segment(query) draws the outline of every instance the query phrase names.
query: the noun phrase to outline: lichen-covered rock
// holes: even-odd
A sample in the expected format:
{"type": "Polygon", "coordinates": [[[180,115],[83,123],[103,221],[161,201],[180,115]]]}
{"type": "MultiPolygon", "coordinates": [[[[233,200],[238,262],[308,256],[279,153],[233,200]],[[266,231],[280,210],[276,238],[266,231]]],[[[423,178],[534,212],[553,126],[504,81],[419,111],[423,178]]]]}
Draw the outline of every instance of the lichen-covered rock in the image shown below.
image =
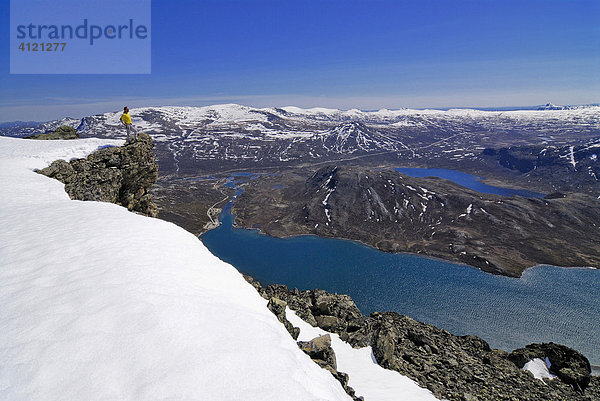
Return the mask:
{"type": "Polygon", "coordinates": [[[563,381],[583,390],[588,387],[591,379],[591,367],[588,359],[584,355],[573,349],[559,344],[551,343],[531,344],[519,349],[515,350],[509,355],[509,359],[521,368],[528,362],[536,358],[544,359],[548,358],[550,365],[549,370],[563,381]]]}
{"type": "Polygon", "coordinates": [[[305,291],[301,292],[296,289],[290,290],[286,285],[275,284],[264,288],[255,282],[259,286],[258,291],[264,298],[268,299],[272,297],[276,297],[287,302],[288,306],[295,311],[297,315],[305,321],[313,326],[317,326],[316,320],[311,310],[313,306],[312,301],[311,294],[305,291]]]}
{"type": "Polygon", "coordinates": [[[76,129],[69,126],[63,125],[64,126],[59,126],[56,130],[50,133],[38,134],[33,135],[25,137],[24,139],[49,140],[65,140],[76,139],[80,138],[80,137],[76,129]]]}
{"type": "MultiPolygon", "coordinates": [[[[429,389],[438,397],[451,400],[481,399],[488,400],[504,399],[509,400],[584,400],[593,399],[578,390],[571,380],[538,380],[512,362],[507,352],[490,348],[487,342],[475,336],[456,336],[446,331],[393,312],[371,314],[366,325],[371,333],[371,344],[375,358],[381,366],[397,371],[411,378],[429,389]]],[[[575,366],[574,361],[569,367],[575,366]]]]}
{"type": "Polygon", "coordinates": [[[158,165],[154,157],[152,140],[149,135],[140,132],[138,141],[119,147],[109,147],[98,150],[84,159],[78,159],[67,162],[63,160],[56,161],[46,168],[38,171],[40,173],[63,182],[65,186],[65,190],[72,199],[100,201],[115,203],[123,206],[130,210],[152,217],[156,217],[158,210],[148,191],[158,178],[158,165]]]}
{"type": "Polygon", "coordinates": [[[331,336],[327,334],[314,338],[309,341],[299,341],[298,344],[299,348],[308,355],[309,355],[312,360],[324,369],[328,370],[340,383],[346,392],[348,394],[355,400],[363,400],[363,397],[357,397],[353,388],[348,385],[349,376],[346,373],[338,371],[335,353],[331,345],[331,336]]]}
{"type": "Polygon", "coordinates": [[[327,366],[331,367],[333,370],[337,370],[337,364],[335,354],[331,346],[331,338],[329,334],[327,334],[315,338],[309,341],[299,341],[298,344],[299,348],[313,359],[318,364],[323,368],[327,366]]]}
{"type": "Polygon", "coordinates": [[[268,305],[268,309],[276,315],[279,321],[283,324],[286,329],[290,334],[294,340],[297,340],[300,332],[299,328],[293,326],[289,321],[285,315],[287,304],[286,302],[277,298],[273,297],[269,299],[268,305]]]}
{"type": "Polygon", "coordinates": [[[350,341],[354,345],[363,346],[367,345],[363,334],[358,331],[364,326],[365,318],[349,295],[332,294],[319,289],[303,291],[295,289],[291,290],[284,285],[276,284],[263,288],[253,280],[247,277],[255,286],[264,298],[276,297],[287,302],[288,306],[295,311],[298,316],[311,325],[320,327],[326,330],[338,333],[344,341],[350,341]]]}

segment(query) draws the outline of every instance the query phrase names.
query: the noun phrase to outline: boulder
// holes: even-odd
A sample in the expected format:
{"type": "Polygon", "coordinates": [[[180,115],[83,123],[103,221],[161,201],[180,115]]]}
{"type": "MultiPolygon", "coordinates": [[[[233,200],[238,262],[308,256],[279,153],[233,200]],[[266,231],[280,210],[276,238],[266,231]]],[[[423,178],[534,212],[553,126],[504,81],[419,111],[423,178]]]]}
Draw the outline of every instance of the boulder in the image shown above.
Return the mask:
{"type": "Polygon", "coordinates": [[[363,400],[363,397],[357,397],[353,388],[347,385],[349,378],[347,374],[337,370],[337,364],[334,350],[331,346],[331,336],[326,334],[305,342],[299,340],[298,344],[299,348],[308,355],[309,355],[312,360],[324,369],[328,370],[340,383],[348,395],[350,395],[354,401],[363,400]]]}
{"type": "Polygon", "coordinates": [[[335,354],[331,346],[331,338],[329,334],[327,334],[315,338],[307,342],[301,341],[298,342],[298,347],[323,368],[328,367],[332,368],[333,370],[337,370],[337,366],[335,354]]]}
{"type": "Polygon", "coordinates": [[[564,382],[569,384],[580,390],[587,388],[591,379],[591,367],[588,359],[583,355],[577,351],[566,346],[549,342],[551,343],[533,344],[528,345],[524,348],[517,349],[510,353],[509,358],[516,365],[521,369],[528,362],[536,358],[544,360],[547,358],[550,363],[549,371],[554,374],[564,382]]]}

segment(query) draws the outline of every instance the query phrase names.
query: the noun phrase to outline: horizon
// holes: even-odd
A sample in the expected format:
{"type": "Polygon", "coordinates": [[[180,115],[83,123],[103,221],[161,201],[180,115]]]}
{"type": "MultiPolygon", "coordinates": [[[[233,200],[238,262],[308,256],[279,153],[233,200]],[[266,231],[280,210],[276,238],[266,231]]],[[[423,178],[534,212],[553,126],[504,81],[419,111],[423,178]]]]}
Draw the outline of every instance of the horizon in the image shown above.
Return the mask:
{"type": "MultiPolygon", "coordinates": [[[[287,104],[305,108],[321,107],[341,109],[425,109],[471,108],[478,109],[532,107],[550,102],[563,105],[595,104],[600,102],[600,25],[600,2],[588,0],[575,2],[541,1],[462,2],[458,5],[431,1],[417,3],[392,1],[347,1],[284,3],[267,0],[220,2],[215,0],[170,2],[162,0],[139,0],[151,7],[151,74],[10,74],[8,57],[0,62],[0,121],[49,121],[69,116],[77,118],[121,109],[124,104],[137,107],[153,104],[199,107],[216,104],[233,103],[262,108],[287,104]]],[[[9,0],[0,0],[0,22],[10,27],[9,0]]],[[[0,31],[0,41],[9,44],[9,33],[8,29],[0,31]]],[[[53,14],[61,15],[60,0],[53,14]]],[[[83,8],[72,11],[82,14],[83,8]]]]}
{"type": "MultiPolygon", "coordinates": [[[[410,107],[369,109],[351,108],[337,108],[316,106],[312,107],[301,107],[294,105],[274,105],[261,107],[237,103],[218,103],[203,105],[167,105],[142,105],[128,108],[131,110],[149,108],[174,107],[187,107],[198,108],[222,106],[241,106],[260,110],[277,108],[282,109],[293,107],[305,110],[319,109],[334,110],[345,112],[352,110],[358,110],[362,112],[369,113],[385,110],[392,111],[409,110],[420,111],[433,110],[438,111],[461,110],[471,110],[495,112],[524,111],[554,111],[552,110],[545,110],[540,108],[548,105],[576,109],[576,108],[599,107],[600,103],[578,104],[558,104],[550,102],[547,103],[534,105],[522,106],[486,107],[430,107],[414,108],[410,107]]],[[[116,110],[111,110],[99,113],[89,114],[79,116],[65,115],[56,118],[45,120],[0,120],[0,125],[5,125],[13,123],[38,123],[40,124],[57,121],[63,119],[82,120],[83,118],[111,113],[122,113],[121,109],[117,108],[116,110]]]]}

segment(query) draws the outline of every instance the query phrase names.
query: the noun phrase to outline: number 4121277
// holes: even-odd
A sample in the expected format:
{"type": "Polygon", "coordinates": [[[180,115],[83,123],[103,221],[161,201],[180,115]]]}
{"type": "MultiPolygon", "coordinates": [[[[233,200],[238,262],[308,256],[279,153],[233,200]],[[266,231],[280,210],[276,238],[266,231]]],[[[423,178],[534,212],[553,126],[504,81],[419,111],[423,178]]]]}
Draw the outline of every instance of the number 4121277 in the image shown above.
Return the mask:
{"type": "Polygon", "coordinates": [[[56,43],[58,42],[50,43],[51,42],[43,43],[37,43],[21,42],[18,49],[22,51],[35,52],[39,51],[46,52],[51,52],[64,51],[65,47],[66,47],[66,43],[56,43]]]}

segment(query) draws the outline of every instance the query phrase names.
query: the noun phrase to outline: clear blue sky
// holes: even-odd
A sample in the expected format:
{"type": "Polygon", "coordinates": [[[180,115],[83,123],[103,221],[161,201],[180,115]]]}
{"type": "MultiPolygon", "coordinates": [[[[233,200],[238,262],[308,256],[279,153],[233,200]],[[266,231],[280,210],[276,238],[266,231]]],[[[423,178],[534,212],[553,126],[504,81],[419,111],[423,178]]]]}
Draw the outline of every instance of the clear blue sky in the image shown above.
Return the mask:
{"type": "Polygon", "coordinates": [[[118,109],[124,103],[130,106],[180,104],[201,105],[231,102],[260,106],[289,105],[371,109],[409,107],[475,107],[532,105],[544,103],[577,104],[600,102],[600,1],[524,1],[352,1],[310,1],[296,0],[258,1],[152,0],[152,73],[148,75],[10,75],[8,52],[9,30],[9,0],[0,0],[0,39],[4,48],[0,66],[0,121],[49,119],[69,115],[75,117],[118,109]]]}

